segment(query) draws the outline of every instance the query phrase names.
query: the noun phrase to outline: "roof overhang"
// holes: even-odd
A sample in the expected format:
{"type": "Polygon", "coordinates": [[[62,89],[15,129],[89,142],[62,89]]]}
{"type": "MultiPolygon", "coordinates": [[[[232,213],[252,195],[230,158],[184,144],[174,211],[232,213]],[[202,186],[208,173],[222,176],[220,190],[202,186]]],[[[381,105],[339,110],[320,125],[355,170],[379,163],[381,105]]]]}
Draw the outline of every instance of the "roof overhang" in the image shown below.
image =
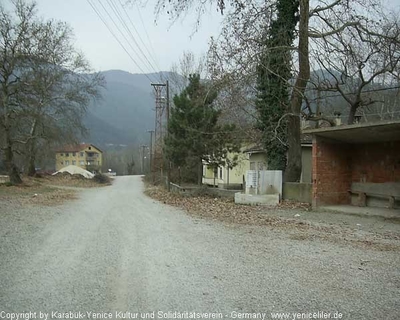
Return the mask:
{"type": "Polygon", "coordinates": [[[376,123],[366,123],[331,127],[315,129],[304,130],[303,133],[309,133],[315,136],[352,144],[361,143],[386,142],[391,141],[400,141],[400,120],[395,120],[391,121],[384,121],[376,123]]]}

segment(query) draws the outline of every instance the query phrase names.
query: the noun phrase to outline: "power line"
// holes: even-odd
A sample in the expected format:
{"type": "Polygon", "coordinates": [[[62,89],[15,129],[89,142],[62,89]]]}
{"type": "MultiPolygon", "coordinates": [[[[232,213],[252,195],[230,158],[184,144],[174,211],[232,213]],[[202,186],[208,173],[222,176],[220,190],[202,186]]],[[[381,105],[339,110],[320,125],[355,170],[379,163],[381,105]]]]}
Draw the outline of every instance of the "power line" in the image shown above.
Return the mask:
{"type": "MultiPolygon", "coordinates": [[[[146,64],[141,57],[137,52],[125,35],[121,30],[118,25],[115,21],[114,19],[107,9],[103,4],[102,0],[98,0],[98,2],[101,6],[114,25],[115,27],[125,40],[133,51],[138,59],[140,60],[143,65],[147,65],[146,64]]],[[[110,6],[114,13],[115,13],[114,9],[110,6]]],[[[109,4],[110,5],[109,0],[106,0],[109,4]]],[[[116,13],[117,17],[118,19],[118,15],[116,13]]]]}
{"type": "MultiPolygon", "coordinates": [[[[152,60],[158,69],[158,70],[162,70],[158,64],[156,57],[155,52],[151,44],[150,38],[148,34],[145,26],[139,9],[137,3],[136,4],[137,10],[144,30],[150,45],[152,52],[150,52],[150,51],[143,40],[140,34],[136,28],[130,16],[127,12],[124,6],[121,2],[121,0],[118,0],[119,3],[130,23],[133,29],[136,33],[143,46],[146,50],[148,54],[148,55],[152,60]]],[[[113,1],[115,0],[110,0],[113,1]]]]}
{"type": "MultiPolygon", "coordinates": [[[[157,72],[150,60],[148,59],[146,54],[144,53],[139,44],[136,40],[130,29],[124,19],[118,7],[114,1],[115,0],[106,0],[109,6],[112,10],[119,21],[125,29],[128,35],[133,41],[140,52],[150,67],[150,69],[151,67],[156,74],[157,72]]],[[[120,30],[117,26],[118,29],[130,46],[135,52],[137,54],[136,50],[135,50],[130,42],[120,30]]],[[[138,33],[135,28],[136,33],[138,34],[138,33]]]]}
{"type": "MultiPolygon", "coordinates": [[[[142,18],[141,11],[137,3],[136,4],[136,8],[144,30],[151,50],[154,55],[155,56],[156,56],[155,51],[152,45],[152,43],[150,39],[149,35],[146,29],[144,22],[142,18]]],[[[156,59],[154,59],[155,62],[158,69],[161,71],[161,69],[159,65],[158,64],[156,59]]]]}
{"type": "Polygon", "coordinates": [[[114,38],[119,44],[122,48],[127,54],[137,67],[146,77],[151,83],[152,81],[148,75],[147,75],[136,61],[122,43],[115,34],[112,29],[108,24],[94,4],[94,3],[91,2],[91,0],[87,0],[87,1],[92,8],[96,14],[100,19],[114,38]]]}

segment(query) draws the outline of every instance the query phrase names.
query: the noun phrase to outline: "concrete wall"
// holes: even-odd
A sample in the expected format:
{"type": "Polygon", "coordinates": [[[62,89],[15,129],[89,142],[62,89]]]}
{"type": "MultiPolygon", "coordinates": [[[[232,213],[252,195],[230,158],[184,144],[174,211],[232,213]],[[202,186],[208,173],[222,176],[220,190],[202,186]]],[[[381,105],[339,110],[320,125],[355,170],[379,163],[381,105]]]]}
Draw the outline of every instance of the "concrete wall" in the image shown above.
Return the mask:
{"type": "Polygon", "coordinates": [[[301,202],[306,203],[312,203],[312,184],[310,183],[294,183],[287,182],[283,183],[283,193],[282,198],[285,200],[292,200],[301,202]]]}
{"type": "Polygon", "coordinates": [[[278,170],[262,170],[264,171],[259,171],[259,194],[277,194],[282,195],[282,182],[283,180],[282,171],[278,170]]]}

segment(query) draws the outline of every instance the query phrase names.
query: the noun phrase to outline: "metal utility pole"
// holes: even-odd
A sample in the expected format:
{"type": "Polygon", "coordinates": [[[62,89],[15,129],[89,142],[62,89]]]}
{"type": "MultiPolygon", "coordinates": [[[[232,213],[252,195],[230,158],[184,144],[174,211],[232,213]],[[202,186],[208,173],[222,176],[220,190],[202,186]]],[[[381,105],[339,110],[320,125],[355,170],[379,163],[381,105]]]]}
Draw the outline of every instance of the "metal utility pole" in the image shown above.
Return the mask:
{"type": "Polygon", "coordinates": [[[145,152],[145,148],[148,146],[144,145],[143,145],[141,146],[142,150],[142,155],[141,170],[142,174],[144,174],[144,164],[145,152]]]}
{"type": "MultiPolygon", "coordinates": [[[[168,128],[170,112],[170,108],[169,89],[169,82],[167,79],[166,84],[166,100],[167,98],[166,105],[166,116],[167,120],[166,124],[167,128],[167,137],[168,135],[168,128]]],[[[167,190],[170,191],[170,181],[171,167],[171,163],[169,160],[167,163],[167,190]]]]}
{"type": "Polygon", "coordinates": [[[163,134],[165,107],[165,98],[163,94],[167,86],[165,83],[151,83],[155,91],[156,112],[155,127],[154,152],[153,165],[154,171],[159,171],[161,175],[161,180],[163,175],[163,140],[164,134],[163,134]]]}
{"type": "Polygon", "coordinates": [[[147,132],[151,133],[150,134],[150,154],[149,158],[150,156],[149,163],[149,169],[150,175],[153,171],[153,163],[152,159],[153,155],[152,156],[153,152],[153,136],[154,130],[148,130],[147,132]]]}
{"type": "MultiPolygon", "coordinates": [[[[166,110],[167,124],[168,126],[170,114],[170,107],[169,90],[169,82],[170,81],[166,80],[166,110]]],[[[168,131],[167,129],[167,133],[168,135],[168,131]]]]}

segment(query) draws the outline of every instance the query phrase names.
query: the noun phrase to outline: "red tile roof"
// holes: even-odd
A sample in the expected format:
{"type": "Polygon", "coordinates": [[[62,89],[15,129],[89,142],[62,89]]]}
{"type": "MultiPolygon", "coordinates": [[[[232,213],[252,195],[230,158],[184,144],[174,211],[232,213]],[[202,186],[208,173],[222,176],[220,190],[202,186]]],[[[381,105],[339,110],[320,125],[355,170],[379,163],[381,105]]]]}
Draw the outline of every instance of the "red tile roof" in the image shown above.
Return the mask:
{"type": "Polygon", "coordinates": [[[75,145],[66,145],[57,149],[56,152],[79,152],[91,146],[95,147],[96,148],[100,151],[102,152],[100,149],[91,144],[79,144],[75,145]]]}

